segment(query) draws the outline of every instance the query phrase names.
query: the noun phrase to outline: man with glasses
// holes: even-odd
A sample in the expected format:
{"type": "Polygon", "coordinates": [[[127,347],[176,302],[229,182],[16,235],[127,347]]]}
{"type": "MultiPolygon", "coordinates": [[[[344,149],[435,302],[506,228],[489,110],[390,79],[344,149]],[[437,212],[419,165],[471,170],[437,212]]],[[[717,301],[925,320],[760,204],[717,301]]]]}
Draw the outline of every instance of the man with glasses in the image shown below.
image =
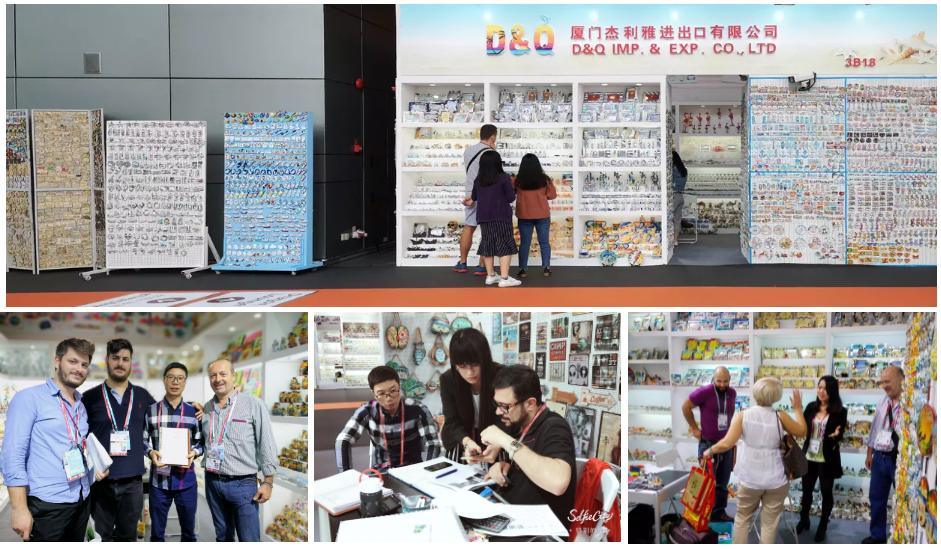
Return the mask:
{"type": "Polygon", "coordinates": [[[133,346],[127,339],[114,339],[107,343],[106,351],[107,378],[105,382],[87,391],[82,400],[88,412],[89,427],[113,459],[109,477],[92,487],[92,515],[96,531],[104,541],[136,541],[138,524],[143,508],[143,485],[145,437],[145,413],[155,400],[145,388],[129,383],[132,367],[133,346]]]}
{"type": "Polygon", "coordinates": [[[497,461],[489,470],[487,478],[495,480],[502,488],[500,493],[509,503],[533,505],[548,504],[564,526],[568,527],[570,513],[575,503],[576,473],[574,438],[569,424],[563,417],[548,409],[542,401],[539,378],[533,369],[518,366],[499,368],[493,381],[496,412],[507,431],[492,424],[481,433],[481,439],[490,449],[496,447],[506,452],[508,459],[497,461]]]}
{"type": "Polygon", "coordinates": [[[425,405],[407,398],[402,398],[400,382],[397,372],[389,366],[378,366],[369,372],[367,379],[375,399],[364,403],[356,410],[336,438],[335,448],[338,469],[342,472],[352,468],[351,447],[367,429],[373,448],[370,466],[383,470],[394,467],[418,463],[438,457],[443,447],[439,441],[437,421],[425,405]]]}
{"type": "Polygon", "coordinates": [[[170,505],[175,502],[181,530],[181,541],[196,541],[195,530],[195,520],[197,505],[197,487],[194,460],[204,452],[197,408],[182,401],[188,375],[187,366],[173,361],[164,369],[165,398],[149,407],[145,416],[145,451],[151,462],[149,504],[152,523],[150,542],[163,542],[170,505]],[[188,465],[184,466],[170,466],[162,464],[160,434],[165,429],[188,429],[189,439],[188,465]]]}

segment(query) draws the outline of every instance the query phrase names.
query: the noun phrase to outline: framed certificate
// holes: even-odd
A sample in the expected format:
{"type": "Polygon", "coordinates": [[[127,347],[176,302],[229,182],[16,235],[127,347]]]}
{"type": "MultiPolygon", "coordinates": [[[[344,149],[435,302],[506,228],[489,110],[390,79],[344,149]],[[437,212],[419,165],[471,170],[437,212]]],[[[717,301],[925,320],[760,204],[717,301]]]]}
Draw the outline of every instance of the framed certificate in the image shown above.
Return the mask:
{"type": "Polygon", "coordinates": [[[165,465],[187,466],[189,462],[188,457],[190,450],[190,431],[186,428],[178,428],[162,427],[159,432],[160,450],[159,448],[161,462],[165,465]]]}

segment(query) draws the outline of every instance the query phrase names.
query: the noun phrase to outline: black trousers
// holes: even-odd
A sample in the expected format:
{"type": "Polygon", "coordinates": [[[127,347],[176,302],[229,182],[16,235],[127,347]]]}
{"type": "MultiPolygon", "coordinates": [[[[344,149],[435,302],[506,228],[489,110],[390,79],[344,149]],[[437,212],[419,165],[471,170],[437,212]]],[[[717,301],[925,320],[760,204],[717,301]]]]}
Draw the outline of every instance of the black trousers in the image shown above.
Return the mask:
{"type": "Polygon", "coordinates": [[[809,518],[809,515],[814,487],[819,477],[822,497],[822,502],[821,521],[827,521],[832,511],[834,503],[833,492],[834,479],[823,473],[824,463],[808,460],[808,471],[802,478],[801,518],[809,518]]]}
{"type": "Polygon", "coordinates": [[[90,498],[85,498],[75,503],[49,503],[33,496],[27,496],[27,505],[33,519],[32,529],[30,533],[30,541],[47,542],[84,542],[90,511],[90,498]]]}
{"type": "Polygon", "coordinates": [[[92,507],[91,513],[95,523],[95,530],[101,537],[103,542],[118,541],[137,541],[137,525],[143,509],[143,486],[142,477],[138,476],[133,478],[112,480],[108,479],[94,483],[91,491],[92,507]]]}

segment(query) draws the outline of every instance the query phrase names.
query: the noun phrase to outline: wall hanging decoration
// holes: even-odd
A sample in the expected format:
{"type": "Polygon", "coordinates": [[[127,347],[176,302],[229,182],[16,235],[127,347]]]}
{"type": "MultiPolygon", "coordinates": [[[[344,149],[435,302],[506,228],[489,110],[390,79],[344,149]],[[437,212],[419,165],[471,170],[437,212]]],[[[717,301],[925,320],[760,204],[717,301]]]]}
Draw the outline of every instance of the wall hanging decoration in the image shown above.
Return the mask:
{"type": "Polygon", "coordinates": [[[7,110],[6,135],[6,216],[7,232],[7,268],[36,272],[35,251],[35,239],[33,217],[33,198],[30,144],[29,110],[7,110]]]}

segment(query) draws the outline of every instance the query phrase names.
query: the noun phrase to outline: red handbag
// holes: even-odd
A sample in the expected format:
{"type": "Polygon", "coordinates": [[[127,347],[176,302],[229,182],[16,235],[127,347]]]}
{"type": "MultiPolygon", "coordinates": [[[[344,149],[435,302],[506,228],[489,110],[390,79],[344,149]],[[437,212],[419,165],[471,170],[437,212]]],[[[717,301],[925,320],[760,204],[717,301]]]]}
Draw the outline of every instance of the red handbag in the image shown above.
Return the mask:
{"type": "Polygon", "coordinates": [[[715,503],[715,493],[716,481],[711,458],[704,460],[704,467],[696,466],[692,467],[681,501],[684,506],[683,517],[697,532],[706,532],[709,528],[709,522],[715,503]]]}

